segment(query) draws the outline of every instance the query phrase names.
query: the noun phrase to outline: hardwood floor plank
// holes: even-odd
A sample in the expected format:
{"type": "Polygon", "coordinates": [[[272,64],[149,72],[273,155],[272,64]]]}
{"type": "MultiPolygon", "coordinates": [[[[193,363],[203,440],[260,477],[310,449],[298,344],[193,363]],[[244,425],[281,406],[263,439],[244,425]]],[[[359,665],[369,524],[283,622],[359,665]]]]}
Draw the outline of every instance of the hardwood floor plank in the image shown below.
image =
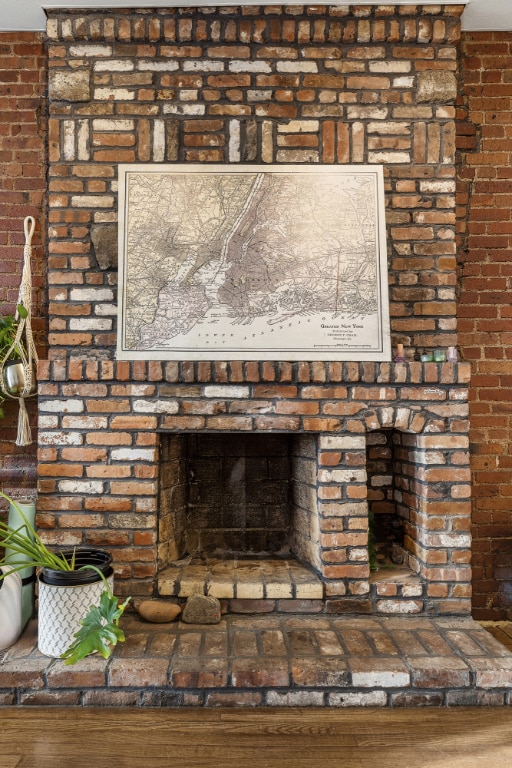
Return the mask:
{"type": "Polygon", "coordinates": [[[21,764],[19,761],[23,759],[18,755],[0,754],[0,768],[20,768],[21,764]]]}
{"type": "Polygon", "coordinates": [[[500,768],[512,767],[512,708],[477,708],[471,709],[425,709],[403,710],[383,709],[327,710],[323,709],[183,710],[142,709],[136,710],[62,708],[0,709],[1,744],[9,746],[9,754],[0,756],[0,768],[141,768],[241,768],[360,768],[374,765],[383,768],[483,768],[491,765],[500,768]]]}

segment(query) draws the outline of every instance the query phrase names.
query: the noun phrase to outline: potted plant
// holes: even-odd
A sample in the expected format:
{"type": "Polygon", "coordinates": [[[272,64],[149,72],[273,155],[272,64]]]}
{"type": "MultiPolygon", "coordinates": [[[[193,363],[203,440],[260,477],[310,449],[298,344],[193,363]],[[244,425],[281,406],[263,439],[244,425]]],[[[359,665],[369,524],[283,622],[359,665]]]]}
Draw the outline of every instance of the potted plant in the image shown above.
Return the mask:
{"type": "Polygon", "coordinates": [[[99,652],[103,658],[108,658],[116,644],[125,640],[124,634],[119,626],[119,621],[130,599],[126,599],[122,604],[113,593],[113,574],[110,555],[102,550],[91,548],[70,548],[53,552],[46,546],[14,500],[0,490],[0,496],[15,507],[23,524],[17,529],[0,520],[0,546],[9,553],[0,560],[0,581],[6,577],[2,567],[8,565],[7,573],[14,573],[31,566],[39,570],[38,647],[46,655],[64,658],[67,664],[73,664],[93,652],[99,652]]]}

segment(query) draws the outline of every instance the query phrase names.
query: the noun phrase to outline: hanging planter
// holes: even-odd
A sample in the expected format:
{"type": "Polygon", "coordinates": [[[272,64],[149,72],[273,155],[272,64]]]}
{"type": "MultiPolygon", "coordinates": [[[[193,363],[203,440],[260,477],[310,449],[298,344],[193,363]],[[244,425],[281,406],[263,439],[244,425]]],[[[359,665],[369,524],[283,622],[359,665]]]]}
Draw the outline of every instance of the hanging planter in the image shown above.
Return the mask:
{"type": "Polygon", "coordinates": [[[15,317],[10,316],[2,319],[2,340],[12,341],[3,352],[0,362],[0,388],[6,397],[19,400],[18,432],[15,445],[24,446],[32,444],[32,439],[28,415],[24,399],[37,393],[36,370],[38,358],[32,333],[31,320],[32,289],[31,282],[31,243],[35,227],[34,217],[26,216],[24,223],[25,242],[24,253],[24,264],[15,317]]]}
{"type": "Polygon", "coordinates": [[[34,395],[37,391],[37,383],[34,369],[32,372],[31,383],[28,383],[27,372],[25,367],[21,359],[7,360],[3,366],[3,383],[2,388],[5,394],[11,398],[15,398],[34,395]]]}

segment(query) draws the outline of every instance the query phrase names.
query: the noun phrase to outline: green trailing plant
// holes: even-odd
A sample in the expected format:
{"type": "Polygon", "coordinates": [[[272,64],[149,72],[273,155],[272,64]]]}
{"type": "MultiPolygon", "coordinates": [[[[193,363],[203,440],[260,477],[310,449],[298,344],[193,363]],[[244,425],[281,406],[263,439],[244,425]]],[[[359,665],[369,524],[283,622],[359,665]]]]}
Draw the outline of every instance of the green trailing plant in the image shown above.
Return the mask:
{"type": "MultiPolygon", "coordinates": [[[[0,315],[0,360],[6,362],[12,360],[18,360],[21,356],[21,350],[25,351],[23,342],[13,347],[15,340],[18,327],[18,322],[14,315],[0,315]]],[[[27,318],[28,312],[22,304],[17,304],[17,311],[19,318],[27,318]]],[[[0,419],[5,415],[1,406],[5,399],[0,393],[0,419]]]]}
{"type": "MultiPolygon", "coordinates": [[[[103,573],[95,565],[83,565],[79,570],[89,569],[97,572],[104,584],[98,605],[91,605],[85,618],[80,622],[81,627],[74,635],[75,639],[71,645],[61,656],[67,665],[71,665],[94,652],[99,652],[102,657],[107,659],[118,642],[124,642],[125,636],[119,625],[119,621],[131,598],[129,596],[121,605],[119,599],[113,593],[103,573]]],[[[9,565],[13,571],[17,572],[29,567],[44,568],[67,572],[75,570],[75,551],[70,559],[58,553],[53,552],[46,546],[14,500],[0,490],[0,497],[13,505],[23,521],[23,525],[15,529],[0,519],[0,548],[9,548],[9,559],[0,558],[0,566],[9,565]],[[13,555],[20,555],[23,559],[17,562],[13,555]]],[[[8,574],[0,572],[0,581],[8,574]]]]}
{"type": "Polygon", "coordinates": [[[125,638],[123,631],[119,626],[119,620],[130,600],[129,596],[120,606],[118,599],[112,592],[103,574],[96,567],[90,566],[99,573],[106,587],[100,597],[100,602],[98,606],[91,606],[85,618],[80,622],[81,628],[74,634],[75,639],[71,645],[61,656],[67,665],[71,665],[96,651],[105,659],[109,658],[115,645],[119,642],[124,642],[125,638]]]}
{"type": "MultiPolygon", "coordinates": [[[[18,327],[18,321],[14,315],[0,315],[0,359],[5,361],[6,356],[8,355],[7,360],[17,360],[21,355],[21,350],[25,347],[14,346],[10,353],[8,353],[15,341],[18,327]]],[[[21,304],[17,304],[17,311],[19,318],[26,318],[28,315],[28,310],[21,304]]]]}

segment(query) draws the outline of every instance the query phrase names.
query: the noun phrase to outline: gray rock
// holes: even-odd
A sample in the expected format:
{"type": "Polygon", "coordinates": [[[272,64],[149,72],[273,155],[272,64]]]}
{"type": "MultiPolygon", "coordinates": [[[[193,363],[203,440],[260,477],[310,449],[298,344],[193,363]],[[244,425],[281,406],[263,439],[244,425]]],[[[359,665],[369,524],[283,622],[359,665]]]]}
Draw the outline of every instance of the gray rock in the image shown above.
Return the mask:
{"type": "Polygon", "coordinates": [[[216,624],[220,622],[221,618],[221,608],[219,600],[212,596],[206,596],[198,594],[189,597],[183,610],[182,618],[183,622],[191,624],[216,624]]]}

